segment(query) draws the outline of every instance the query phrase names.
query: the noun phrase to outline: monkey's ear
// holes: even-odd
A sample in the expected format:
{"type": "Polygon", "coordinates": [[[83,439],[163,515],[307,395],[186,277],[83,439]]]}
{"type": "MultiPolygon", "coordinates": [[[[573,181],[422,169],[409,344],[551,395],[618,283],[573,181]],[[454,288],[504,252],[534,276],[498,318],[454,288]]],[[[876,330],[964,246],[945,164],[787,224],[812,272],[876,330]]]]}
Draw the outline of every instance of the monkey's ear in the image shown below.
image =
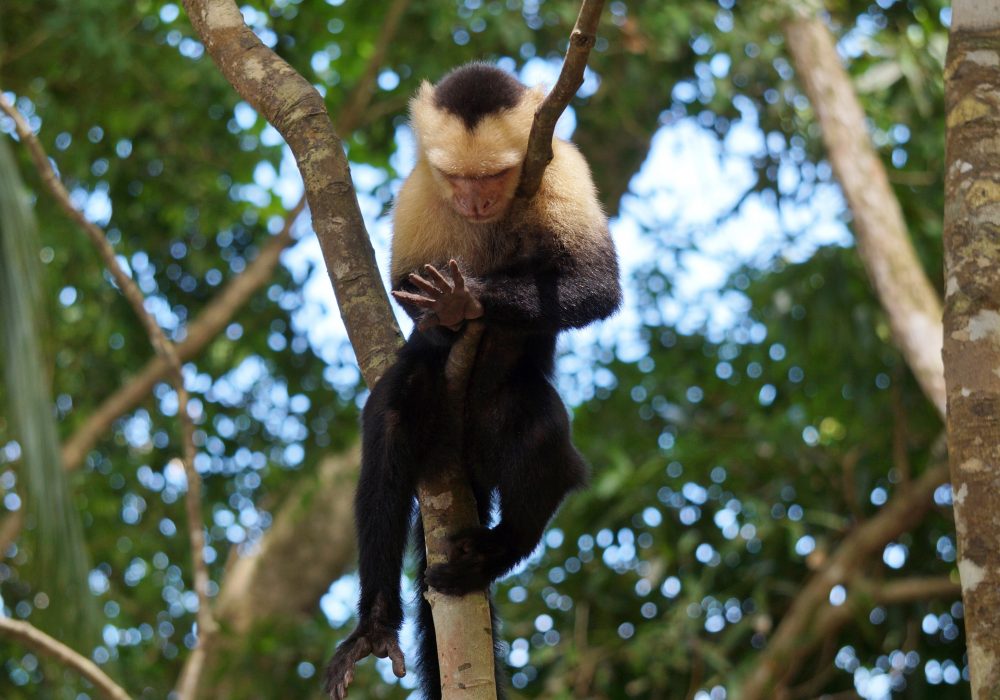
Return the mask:
{"type": "Polygon", "coordinates": [[[537,109],[543,102],[548,91],[542,86],[536,86],[527,90],[522,101],[530,104],[533,110],[537,109]]]}
{"type": "Polygon", "coordinates": [[[417,121],[425,117],[434,110],[434,87],[429,81],[424,80],[415,94],[411,99],[409,104],[411,117],[412,120],[417,121]]]}
{"type": "Polygon", "coordinates": [[[434,133],[442,117],[434,103],[434,87],[430,82],[423,80],[416,94],[410,100],[410,109],[411,123],[418,141],[434,133]]]}

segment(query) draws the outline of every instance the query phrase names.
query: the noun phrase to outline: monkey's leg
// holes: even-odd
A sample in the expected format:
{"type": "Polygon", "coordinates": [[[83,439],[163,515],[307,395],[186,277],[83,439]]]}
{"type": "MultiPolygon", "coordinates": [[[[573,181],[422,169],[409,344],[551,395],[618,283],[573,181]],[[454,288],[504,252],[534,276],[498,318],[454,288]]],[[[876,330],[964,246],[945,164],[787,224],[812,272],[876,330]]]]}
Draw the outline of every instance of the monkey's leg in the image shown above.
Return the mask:
{"type": "Polygon", "coordinates": [[[398,633],[402,620],[400,585],[402,562],[413,507],[416,481],[425,451],[420,448],[421,435],[432,426],[427,425],[425,402],[434,389],[433,368],[404,355],[375,387],[365,407],[362,418],[362,464],[355,501],[355,513],[359,552],[359,573],[361,589],[358,627],[338,648],[327,668],[326,690],[336,700],[343,698],[354,675],[354,665],[369,654],[392,659],[394,673],[401,678],[405,673],[404,659],[398,643],[398,633]]]}
{"type": "Polygon", "coordinates": [[[483,468],[495,477],[500,498],[501,520],[494,528],[472,528],[453,538],[449,563],[429,568],[427,574],[428,583],[437,590],[450,595],[460,595],[473,590],[481,590],[515,566],[532,552],[540,540],[545,527],[568,492],[585,485],[587,469],[583,459],[571,443],[567,412],[558,395],[549,383],[539,375],[531,380],[521,379],[506,386],[496,397],[496,408],[488,414],[496,419],[491,427],[480,421],[469,441],[478,442],[475,459],[483,463],[483,468]]]}

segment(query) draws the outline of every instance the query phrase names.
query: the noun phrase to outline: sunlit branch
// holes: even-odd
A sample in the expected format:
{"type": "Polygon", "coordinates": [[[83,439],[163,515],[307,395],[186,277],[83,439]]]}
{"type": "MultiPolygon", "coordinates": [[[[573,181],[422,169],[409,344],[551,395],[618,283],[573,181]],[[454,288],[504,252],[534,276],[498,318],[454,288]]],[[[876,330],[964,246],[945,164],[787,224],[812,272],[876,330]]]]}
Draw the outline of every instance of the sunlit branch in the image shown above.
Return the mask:
{"type": "Polygon", "coordinates": [[[786,44],[796,72],[815,112],[832,167],[852,213],[858,252],[871,283],[886,314],[895,342],[924,392],[943,418],[945,411],[945,386],[941,353],[943,335],[941,302],[923,269],[914,249],[899,202],[889,183],[885,167],[871,143],[867,122],[850,77],[843,66],[831,32],[810,6],[804,7],[785,27],[786,44]]]}
{"type": "Polygon", "coordinates": [[[546,167],[553,157],[552,140],[556,123],[582,84],[589,54],[596,42],[598,25],[604,4],[603,0],[584,0],[569,41],[568,47],[561,71],[556,83],[536,112],[530,134],[525,160],[517,193],[519,198],[530,199],[538,190],[546,167]]]}

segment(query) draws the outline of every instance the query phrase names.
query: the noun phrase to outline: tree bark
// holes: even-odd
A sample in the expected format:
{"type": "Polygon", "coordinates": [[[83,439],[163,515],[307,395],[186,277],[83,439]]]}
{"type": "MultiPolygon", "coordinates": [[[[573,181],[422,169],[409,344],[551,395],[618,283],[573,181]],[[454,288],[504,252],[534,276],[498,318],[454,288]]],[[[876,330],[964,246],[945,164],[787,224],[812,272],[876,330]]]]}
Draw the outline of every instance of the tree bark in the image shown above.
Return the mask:
{"type": "Polygon", "coordinates": [[[924,392],[943,417],[945,409],[945,388],[941,355],[942,339],[941,304],[916,255],[899,204],[891,187],[883,164],[870,141],[864,114],[850,79],[837,54],[831,33],[818,17],[800,15],[786,25],[785,32],[787,46],[796,72],[816,114],[834,173],[840,184],[854,218],[854,229],[858,250],[871,283],[888,318],[895,342],[924,392]]]}
{"type": "MultiPolygon", "coordinates": [[[[481,323],[473,321],[468,324],[462,337],[451,350],[446,369],[448,424],[448,444],[443,451],[451,460],[431,478],[424,479],[418,486],[421,519],[425,537],[428,566],[447,563],[450,538],[459,531],[480,525],[474,499],[461,459],[462,418],[467,385],[483,328],[481,323]]],[[[488,597],[483,594],[470,594],[457,598],[443,595],[430,588],[425,596],[432,609],[437,646],[443,700],[495,700],[497,696],[495,681],[494,648],[488,597]]]]}
{"type": "MultiPolygon", "coordinates": [[[[175,346],[182,362],[194,358],[220,333],[257,290],[270,279],[283,251],[293,244],[292,228],[305,208],[306,198],[304,194],[288,212],[281,231],[267,241],[256,258],[224,287],[185,328],[186,337],[175,346]]],[[[149,395],[156,383],[167,378],[169,368],[164,360],[158,357],[150,360],[135,377],[102,402],[99,406],[62,446],[63,466],[70,471],[77,468],[99,439],[106,434],[117,418],[138,405],[149,395]]],[[[398,31],[402,17],[412,0],[395,0],[387,11],[372,53],[363,72],[352,89],[343,112],[337,117],[336,132],[350,134],[373,116],[366,113],[376,86],[377,75],[383,64],[386,54],[398,31]]]]}
{"type": "Polygon", "coordinates": [[[400,334],[376,265],[374,254],[361,214],[340,138],[334,130],[322,98],[315,88],[282,59],[264,45],[245,24],[240,11],[233,0],[185,0],[184,4],[193,26],[216,65],[244,99],[269,121],[284,138],[295,157],[302,176],[313,223],[349,337],[368,385],[372,387],[392,362],[400,343],[400,334]]]}
{"type": "Polygon", "coordinates": [[[1000,10],[995,3],[956,0],[945,74],[947,119],[944,234],[946,290],[944,322],[944,359],[947,390],[947,422],[956,529],[958,536],[958,564],[964,600],[966,633],[973,698],[996,698],[1000,693],[1000,525],[1000,305],[1000,73],[1000,10]]]}

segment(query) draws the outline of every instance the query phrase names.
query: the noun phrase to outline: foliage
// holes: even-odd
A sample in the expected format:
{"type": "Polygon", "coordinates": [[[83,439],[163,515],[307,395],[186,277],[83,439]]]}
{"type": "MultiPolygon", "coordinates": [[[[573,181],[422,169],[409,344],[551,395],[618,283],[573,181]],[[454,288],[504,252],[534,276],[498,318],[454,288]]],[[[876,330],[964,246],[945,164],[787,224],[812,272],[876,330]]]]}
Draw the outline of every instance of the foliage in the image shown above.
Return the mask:
{"type": "MultiPolygon", "coordinates": [[[[693,122],[726,149],[736,124],[754,124],[762,139],[748,156],[752,181],[715,222],[672,215],[686,206],[668,191],[624,198],[655,255],[628,281],[640,307],[642,351],[600,344],[565,381],[584,388],[575,409],[575,438],[594,466],[592,487],[569,501],[530,567],[499,585],[513,684],[530,697],[686,697],[732,683],[751,666],[803,581],[850,531],[924,469],[940,425],[890,343],[887,325],[851,248],[827,248],[803,260],[783,250],[761,252],[721,290],[742,310],[728,328],[681,329],[665,309],[678,303],[675,260],[700,249],[713,230],[759,206],[775,213],[810,204],[831,179],[810,109],[785,58],[778,7],[730,0],[677,4],[630,0],[610,3],[584,97],[575,102],[576,140],[590,160],[609,211],[616,213],[656,134],[693,122]]],[[[275,233],[298,191],[289,192],[280,140],[239,100],[204,54],[177,3],[42,0],[0,8],[0,87],[17,97],[74,196],[109,233],[163,325],[174,337],[275,233]]],[[[273,277],[185,372],[195,403],[213,579],[222,580],[228,558],[260,539],[283,495],[326,454],[353,443],[362,388],[350,352],[328,328],[332,297],[305,235],[273,277]]],[[[194,602],[183,516],[174,393],[162,383],[140,407],[121,417],[71,480],[94,562],[89,589],[103,611],[103,635],[78,648],[102,664],[119,659],[112,675],[138,697],[164,697],[193,641],[194,602]]],[[[830,16],[926,268],[937,284],[941,228],[943,2],[845,2],[829,3],[830,16]]],[[[467,0],[451,3],[411,2],[363,123],[345,139],[369,220],[387,211],[406,166],[405,106],[419,82],[471,58],[488,58],[514,69],[561,57],[574,3],[467,0]]],[[[40,360],[50,368],[61,441],[150,358],[148,341],[82,235],[47,200],[23,150],[14,145],[22,174],[36,193],[47,323],[40,360]]],[[[880,687],[905,683],[907,697],[964,696],[960,603],[945,600],[857,610],[856,620],[833,635],[796,680],[816,695],[855,687],[876,698],[880,687]]],[[[381,29],[383,3],[272,1],[243,5],[250,26],[322,90],[335,118],[364,69],[381,29]]],[[[346,610],[327,600],[334,626],[316,609],[301,619],[268,621],[215,674],[216,697],[306,697],[317,691],[316,669],[351,623],[346,610]]],[[[953,573],[954,544],[944,488],[934,514],[863,572],[875,581],[953,573]]],[[[0,639],[0,697],[76,697],[76,680],[0,639]]],[[[22,536],[0,562],[3,612],[36,621],[33,542],[22,536]]],[[[0,498],[24,486],[10,414],[0,417],[0,498]]],[[[361,697],[402,697],[406,692],[365,668],[356,685],[361,697]]],[[[809,225],[787,225],[787,250],[809,235],[809,225]]]]}

